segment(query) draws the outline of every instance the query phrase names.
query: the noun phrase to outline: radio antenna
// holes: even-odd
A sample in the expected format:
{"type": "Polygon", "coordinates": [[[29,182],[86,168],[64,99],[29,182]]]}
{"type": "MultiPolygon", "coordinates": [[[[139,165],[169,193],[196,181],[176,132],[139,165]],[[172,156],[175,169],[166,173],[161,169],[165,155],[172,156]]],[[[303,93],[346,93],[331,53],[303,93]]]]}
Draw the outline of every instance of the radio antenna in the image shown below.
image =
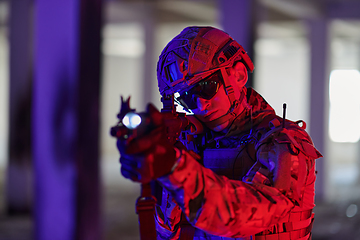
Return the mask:
{"type": "Polygon", "coordinates": [[[285,124],[286,112],[286,105],[287,107],[286,103],[283,103],[283,117],[282,128],[285,128],[285,124]]]}

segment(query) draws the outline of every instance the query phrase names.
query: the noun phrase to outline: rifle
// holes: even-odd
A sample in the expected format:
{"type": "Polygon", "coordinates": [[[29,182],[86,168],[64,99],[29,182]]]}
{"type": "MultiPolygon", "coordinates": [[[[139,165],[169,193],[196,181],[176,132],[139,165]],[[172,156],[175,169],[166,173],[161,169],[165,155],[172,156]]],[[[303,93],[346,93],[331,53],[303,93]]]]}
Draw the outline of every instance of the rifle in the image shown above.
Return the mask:
{"type": "MultiPolygon", "coordinates": [[[[121,105],[119,113],[117,115],[118,123],[110,129],[110,135],[118,139],[121,138],[130,141],[135,138],[146,134],[155,129],[147,113],[136,113],[135,109],[130,109],[130,96],[125,102],[122,96],[121,98],[121,105]]],[[[152,194],[151,184],[149,183],[143,184],[141,186],[141,194],[136,203],[136,213],[138,214],[139,220],[140,240],[152,240],[156,239],[155,220],[154,218],[155,214],[155,206],[157,199],[152,194]]],[[[177,113],[174,103],[174,96],[163,96],[162,99],[163,104],[163,108],[160,110],[164,117],[164,123],[166,127],[166,132],[169,142],[174,145],[177,140],[178,141],[181,134],[186,128],[191,132],[190,122],[185,115],[185,113],[177,113]]],[[[181,138],[183,141],[190,142],[186,134],[181,138]]]]}

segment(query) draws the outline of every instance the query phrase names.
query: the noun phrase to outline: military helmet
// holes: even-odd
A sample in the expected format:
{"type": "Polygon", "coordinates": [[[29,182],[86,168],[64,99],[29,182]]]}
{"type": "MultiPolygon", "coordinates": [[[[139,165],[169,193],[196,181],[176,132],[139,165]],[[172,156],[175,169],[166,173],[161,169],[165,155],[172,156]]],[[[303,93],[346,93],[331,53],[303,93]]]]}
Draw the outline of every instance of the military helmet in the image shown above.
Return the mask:
{"type": "MultiPolygon", "coordinates": [[[[160,93],[167,96],[179,92],[186,91],[199,82],[216,71],[232,67],[235,62],[240,61],[244,63],[248,70],[252,72],[255,67],[243,47],[234,40],[228,34],[221,30],[211,27],[187,27],[178,35],[171,40],[164,49],[159,57],[157,68],[157,73],[158,85],[160,93]]],[[[225,82],[225,87],[230,84],[225,82]]],[[[224,71],[221,71],[223,75],[224,71]]]]}

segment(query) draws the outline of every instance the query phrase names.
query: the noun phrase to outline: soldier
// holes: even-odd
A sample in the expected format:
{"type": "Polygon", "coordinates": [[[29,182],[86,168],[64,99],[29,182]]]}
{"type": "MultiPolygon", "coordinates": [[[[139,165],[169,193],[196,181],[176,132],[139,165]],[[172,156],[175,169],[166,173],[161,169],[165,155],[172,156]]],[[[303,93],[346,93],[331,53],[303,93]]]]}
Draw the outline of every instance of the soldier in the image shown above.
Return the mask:
{"type": "Polygon", "coordinates": [[[180,143],[170,144],[162,125],[162,115],[150,107],[149,114],[157,128],[144,136],[126,142],[118,141],[118,146],[121,156],[121,172],[124,177],[139,182],[148,182],[153,179],[162,187],[156,208],[156,223],[157,239],[254,239],[258,240],[275,239],[311,239],[311,231],[313,219],[315,172],[315,159],[322,156],[314,147],[311,139],[305,131],[305,123],[289,121],[276,115],[273,109],[254,89],[245,87],[248,77],[248,71],[252,72],[254,68],[253,63],[243,48],[225,32],[212,27],[188,27],[169,42],[160,55],[157,70],[159,91],[164,97],[174,95],[176,101],[188,112],[192,114],[192,133],[180,143]]]}

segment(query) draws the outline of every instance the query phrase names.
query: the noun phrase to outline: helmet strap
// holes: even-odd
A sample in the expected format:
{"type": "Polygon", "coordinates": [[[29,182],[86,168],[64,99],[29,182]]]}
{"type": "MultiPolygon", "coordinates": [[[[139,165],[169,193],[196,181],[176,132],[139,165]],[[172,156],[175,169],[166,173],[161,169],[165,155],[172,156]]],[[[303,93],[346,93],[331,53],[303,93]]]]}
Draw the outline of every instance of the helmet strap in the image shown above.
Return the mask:
{"type": "Polygon", "coordinates": [[[233,104],[237,101],[236,100],[233,87],[229,80],[228,75],[224,66],[222,69],[221,67],[221,72],[224,84],[224,88],[227,95],[229,99],[231,105],[235,105],[233,104]]]}
{"type": "Polygon", "coordinates": [[[227,113],[220,117],[211,121],[205,123],[206,126],[212,129],[226,122],[227,121],[233,121],[240,113],[241,115],[241,105],[244,105],[244,108],[242,109],[246,109],[248,106],[248,104],[246,103],[244,104],[243,102],[245,95],[246,95],[244,89],[241,93],[240,98],[231,102],[231,106],[228,111],[227,113]]]}

